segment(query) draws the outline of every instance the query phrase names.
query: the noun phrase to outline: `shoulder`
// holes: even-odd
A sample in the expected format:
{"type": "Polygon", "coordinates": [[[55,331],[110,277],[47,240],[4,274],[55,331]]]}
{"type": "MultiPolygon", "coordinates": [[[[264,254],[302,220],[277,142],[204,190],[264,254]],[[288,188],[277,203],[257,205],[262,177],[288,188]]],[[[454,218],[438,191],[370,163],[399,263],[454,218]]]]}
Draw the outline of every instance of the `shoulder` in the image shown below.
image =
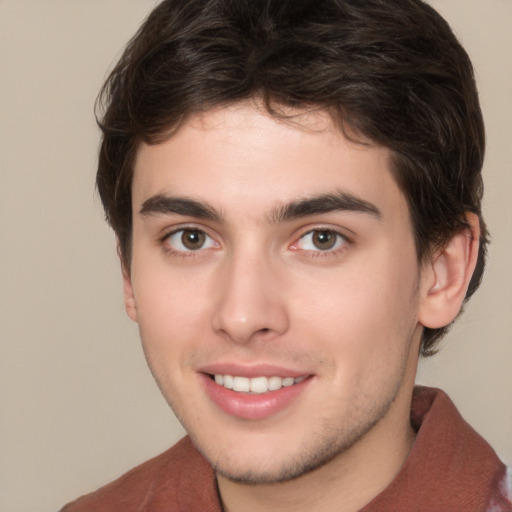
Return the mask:
{"type": "Polygon", "coordinates": [[[185,437],[170,449],[134,468],[119,478],[94,492],[81,497],[65,506],[60,512],[82,512],[94,510],[96,512],[111,512],[121,510],[128,512],[144,510],[148,504],[157,500],[164,499],[169,503],[177,502],[179,498],[179,492],[183,492],[183,488],[188,480],[187,476],[192,470],[198,480],[208,481],[213,480],[213,473],[210,467],[193,446],[189,438],[185,437]]]}
{"type": "Polygon", "coordinates": [[[489,508],[486,512],[512,512],[512,473],[511,468],[508,468],[498,485],[496,490],[492,497],[489,508]]]}
{"type": "Polygon", "coordinates": [[[379,510],[411,510],[432,512],[437,511],[512,512],[512,505],[509,500],[506,488],[506,468],[491,447],[462,417],[449,397],[442,390],[416,386],[412,399],[411,410],[411,424],[417,433],[416,440],[410,453],[399,473],[386,489],[360,512],[373,512],[379,510]]]}

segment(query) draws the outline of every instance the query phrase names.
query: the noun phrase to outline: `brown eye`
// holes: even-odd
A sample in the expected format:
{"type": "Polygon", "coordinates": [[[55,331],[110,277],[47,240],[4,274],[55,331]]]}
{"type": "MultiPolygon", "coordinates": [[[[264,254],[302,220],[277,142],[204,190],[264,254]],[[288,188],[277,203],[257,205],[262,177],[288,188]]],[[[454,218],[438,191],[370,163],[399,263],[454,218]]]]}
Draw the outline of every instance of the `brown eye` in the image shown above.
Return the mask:
{"type": "Polygon", "coordinates": [[[183,230],[182,232],[181,241],[184,247],[190,250],[197,250],[202,248],[205,242],[206,238],[205,233],[201,231],[197,230],[183,230]]]}
{"type": "Polygon", "coordinates": [[[329,229],[315,229],[303,234],[293,247],[295,249],[300,249],[304,251],[317,252],[325,252],[334,251],[348,242],[348,241],[344,235],[337,231],[329,229]]]}
{"type": "Polygon", "coordinates": [[[339,235],[332,231],[324,230],[312,231],[312,242],[315,247],[320,250],[329,250],[333,248],[336,244],[338,240],[339,235]]]}
{"type": "Polygon", "coordinates": [[[173,251],[185,253],[190,252],[213,248],[217,247],[216,242],[208,235],[203,231],[199,229],[189,228],[183,228],[185,229],[180,229],[168,235],[165,240],[165,245],[169,246],[173,251]]]}

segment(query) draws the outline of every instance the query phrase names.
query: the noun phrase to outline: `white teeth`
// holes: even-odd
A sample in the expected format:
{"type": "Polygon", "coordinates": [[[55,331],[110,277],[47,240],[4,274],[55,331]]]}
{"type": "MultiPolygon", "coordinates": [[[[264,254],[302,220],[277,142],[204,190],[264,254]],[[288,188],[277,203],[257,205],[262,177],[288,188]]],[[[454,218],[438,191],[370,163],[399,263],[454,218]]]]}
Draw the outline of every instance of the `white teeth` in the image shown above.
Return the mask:
{"type": "Polygon", "coordinates": [[[263,393],[269,390],[268,382],[268,378],[266,377],[256,377],[258,378],[254,378],[250,379],[250,391],[254,393],[263,393]]]}
{"type": "Polygon", "coordinates": [[[248,378],[236,376],[234,377],[233,378],[233,389],[234,391],[243,392],[249,392],[250,390],[250,379],[248,378]]]}
{"type": "Polygon", "coordinates": [[[282,379],[279,377],[270,377],[268,383],[268,390],[272,391],[280,389],[282,386],[282,379]]]}
{"type": "Polygon", "coordinates": [[[224,375],[223,378],[223,386],[228,389],[232,389],[233,387],[233,377],[229,375],[224,375]]]}
{"type": "Polygon", "coordinates": [[[283,379],[282,384],[284,387],[288,387],[293,385],[294,383],[294,378],[288,377],[283,379]]]}
{"type": "Polygon", "coordinates": [[[215,374],[214,379],[217,384],[226,388],[239,392],[250,392],[255,394],[259,394],[278,390],[282,387],[288,387],[305,380],[306,376],[298,377],[299,378],[288,377],[282,378],[277,376],[267,377],[262,376],[260,377],[249,378],[238,376],[215,374]]]}

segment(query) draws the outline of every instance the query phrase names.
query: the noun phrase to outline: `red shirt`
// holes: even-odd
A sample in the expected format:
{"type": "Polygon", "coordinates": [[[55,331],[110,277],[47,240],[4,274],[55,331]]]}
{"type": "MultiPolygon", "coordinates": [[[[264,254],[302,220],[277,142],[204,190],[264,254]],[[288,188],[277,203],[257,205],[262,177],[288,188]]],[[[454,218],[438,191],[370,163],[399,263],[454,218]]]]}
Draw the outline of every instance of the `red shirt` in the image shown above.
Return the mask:
{"type": "MultiPolygon", "coordinates": [[[[444,391],[418,386],[414,391],[411,409],[411,424],[418,433],[415,443],[403,467],[388,487],[358,512],[512,512],[512,504],[507,496],[506,485],[506,469],[493,450],[462,418],[444,391]]],[[[212,468],[191,443],[189,437],[185,437],[169,450],[135,468],[118,479],[95,492],[79,499],[63,508],[61,512],[220,512],[222,508],[219,500],[215,476],[212,468]]]]}

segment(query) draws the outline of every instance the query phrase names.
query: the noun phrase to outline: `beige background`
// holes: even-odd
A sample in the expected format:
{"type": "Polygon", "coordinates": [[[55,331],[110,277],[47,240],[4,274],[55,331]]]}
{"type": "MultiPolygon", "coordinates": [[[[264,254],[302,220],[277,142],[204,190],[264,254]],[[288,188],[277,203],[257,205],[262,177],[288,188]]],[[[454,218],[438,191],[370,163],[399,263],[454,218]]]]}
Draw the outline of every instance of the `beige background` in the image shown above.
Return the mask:
{"type": "MultiPolygon", "coordinates": [[[[182,434],[145,366],[135,326],[124,316],[119,275],[112,234],[104,223],[93,185],[98,135],[92,113],[93,102],[106,72],[155,0],[0,0],[0,245],[1,346],[0,357],[0,512],[48,512],[112,479],[134,465],[165,449],[182,434]]],[[[432,2],[448,19],[467,47],[476,67],[489,140],[485,172],[487,186],[485,206],[493,240],[485,283],[447,340],[442,353],[422,365],[419,381],[441,386],[448,391],[467,419],[489,440],[505,461],[512,462],[512,211],[510,207],[512,191],[512,61],[512,0],[437,0],[432,2]]]]}

